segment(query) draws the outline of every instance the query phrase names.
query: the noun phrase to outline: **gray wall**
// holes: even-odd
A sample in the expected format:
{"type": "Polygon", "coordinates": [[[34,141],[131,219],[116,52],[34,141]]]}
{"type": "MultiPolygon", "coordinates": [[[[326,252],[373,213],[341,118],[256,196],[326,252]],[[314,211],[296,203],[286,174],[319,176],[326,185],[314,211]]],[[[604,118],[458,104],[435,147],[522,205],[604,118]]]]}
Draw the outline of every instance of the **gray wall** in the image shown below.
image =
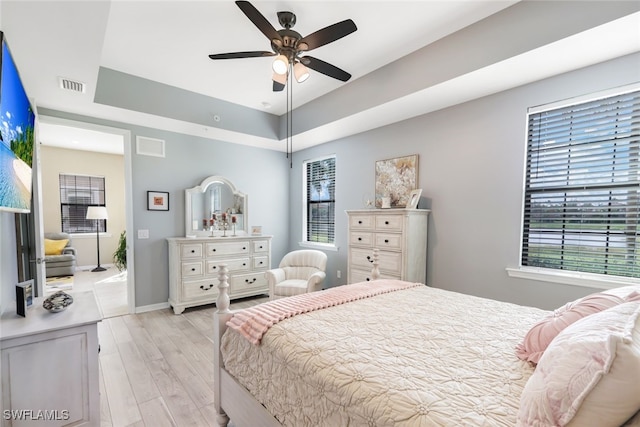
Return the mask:
{"type": "Polygon", "coordinates": [[[347,264],[347,220],[343,210],[362,208],[363,194],[374,192],[374,165],[376,160],[418,153],[419,157],[419,186],[423,191],[419,207],[432,209],[429,222],[427,281],[429,285],[470,294],[549,309],[594,291],[588,288],[509,278],[504,268],[519,266],[519,254],[527,108],[534,106],[640,81],[640,53],[537,82],[364,133],[328,143],[295,153],[290,189],[290,215],[292,219],[289,245],[295,249],[301,239],[302,191],[302,160],[336,153],[336,242],[339,252],[328,252],[328,286],[345,283],[347,264]],[[342,279],[337,279],[336,270],[342,270],[342,279]]]}

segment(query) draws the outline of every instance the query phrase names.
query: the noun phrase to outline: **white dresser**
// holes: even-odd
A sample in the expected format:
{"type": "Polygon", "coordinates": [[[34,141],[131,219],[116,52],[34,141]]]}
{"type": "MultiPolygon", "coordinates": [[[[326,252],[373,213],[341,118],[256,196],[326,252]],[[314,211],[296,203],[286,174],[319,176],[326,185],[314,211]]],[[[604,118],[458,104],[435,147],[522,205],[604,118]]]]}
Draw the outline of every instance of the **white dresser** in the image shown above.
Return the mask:
{"type": "Polygon", "coordinates": [[[353,283],[371,280],[373,248],[379,248],[379,269],[381,278],[399,279],[414,282],[426,283],[427,245],[427,227],[430,210],[418,209],[368,209],[364,210],[347,210],[349,231],[348,270],[348,283],[353,283]]]}
{"type": "Polygon", "coordinates": [[[93,291],[80,292],[69,292],[75,300],[64,312],[50,313],[42,307],[42,298],[37,298],[27,312],[26,318],[18,317],[13,309],[2,315],[0,333],[0,348],[2,389],[0,395],[0,405],[3,411],[0,423],[3,427],[32,425],[53,426],[100,426],[99,370],[97,324],[102,318],[93,291]]]}
{"type": "Polygon", "coordinates": [[[263,273],[270,268],[271,254],[271,236],[240,236],[228,237],[168,238],[169,248],[169,303],[173,308],[175,314],[180,314],[188,307],[214,303],[218,295],[217,291],[219,264],[227,264],[229,272],[229,297],[233,299],[263,294],[268,294],[268,283],[263,273]]]}

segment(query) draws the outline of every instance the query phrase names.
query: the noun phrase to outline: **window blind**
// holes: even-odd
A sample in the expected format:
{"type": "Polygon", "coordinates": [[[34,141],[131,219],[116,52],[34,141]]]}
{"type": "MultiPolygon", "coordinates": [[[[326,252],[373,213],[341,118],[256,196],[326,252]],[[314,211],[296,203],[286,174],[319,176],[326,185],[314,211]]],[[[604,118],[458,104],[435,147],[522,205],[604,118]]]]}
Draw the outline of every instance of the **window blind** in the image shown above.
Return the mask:
{"type": "Polygon", "coordinates": [[[640,163],[640,90],[600,99],[529,114],[521,265],[627,277],[640,277],[639,231],[640,163]]]}
{"type": "Polygon", "coordinates": [[[311,242],[327,243],[331,244],[334,243],[335,217],[335,157],[329,157],[321,159],[306,162],[306,202],[307,206],[306,231],[306,241],[311,242]]]}
{"type": "MultiPolygon", "coordinates": [[[[105,177],[100,177],[79,175],[63,174],[59,174],[59,180],[61,211],[61,231],[69,233],[85,233],[96,232],[96,220],[86,220],[87,208],[90,206],[105,206],[105,177]]],[[[106,232],[106,220],[97,220],[99,232],[106,232]]]]}

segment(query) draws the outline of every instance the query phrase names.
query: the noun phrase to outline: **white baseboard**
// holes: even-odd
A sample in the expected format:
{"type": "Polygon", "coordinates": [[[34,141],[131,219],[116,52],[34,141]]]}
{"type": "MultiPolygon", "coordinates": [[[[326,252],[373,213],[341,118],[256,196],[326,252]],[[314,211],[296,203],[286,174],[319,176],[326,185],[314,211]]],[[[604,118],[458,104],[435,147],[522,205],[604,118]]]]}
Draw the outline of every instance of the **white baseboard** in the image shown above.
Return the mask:
{"type": "Polygon", "coordinates": [[[168,302],[164,302],[164,303],[153,304],[144,306],[139,306],[135,308],[135,313],[137,314],[152,311],[164,309],[169,308],[170,306],[168,302]]]}

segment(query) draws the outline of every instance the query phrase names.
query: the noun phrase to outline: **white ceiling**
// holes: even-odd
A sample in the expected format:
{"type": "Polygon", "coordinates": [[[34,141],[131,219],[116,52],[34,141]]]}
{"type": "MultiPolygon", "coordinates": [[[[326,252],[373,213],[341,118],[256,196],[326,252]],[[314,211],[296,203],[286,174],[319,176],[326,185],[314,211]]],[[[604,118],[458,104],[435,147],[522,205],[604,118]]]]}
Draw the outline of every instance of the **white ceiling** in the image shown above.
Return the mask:
{"type": "MultiPolygon", "coordinates": [[[[277,115],[283,114],[286,107],[285,94],[271,92],[271,58],[260,58],[212,61],[207,54],[270,49],[269,42],[232,1],[211,0],[181,1],[162,0],[64,1],[3,0],[0,6],[1,23],[29,95],[39,107],[111,120],[177,131],[252,145],[264,144],[264,138],[249,137],[241,132],[230,132],[100,104],[93,102],[100,66],[277,115]],[[86,83],[86,93],[80,94],[62,90],[58,83],[59,76],[86,83]]],[[[257,9],[279,30],[276,12],[288,9],[298,15],[295,30],[304,35],[347,18],[352,19],[359,28],[355,33],[309,53],[352,73],[352,81],[343,83],[312,71],[311,78],[293,88],[296,107],[342,87],[426,45],[512,5],[517,1],[252,1],[257,9]]],[[[496,64],[494,69],[485,69],[362,112],[356,117],[344,118],[306,132],[298,149],[365,130],[374,121],[379,124],[403,119],[531,81],[640,50],[640,16],[636,14],[496,64]],[[572,55],[570,65],[563,60],[568,48],[580,55],[572,55]],[[528,74],[510,72],[512,68],[531,70],[528,74]],[[537,67],[521,67],[529,61],[537,61],[537,67]]],[[[42,143],[78,148],[98,136],[45,121],[39,129],[42,143]]]]}

